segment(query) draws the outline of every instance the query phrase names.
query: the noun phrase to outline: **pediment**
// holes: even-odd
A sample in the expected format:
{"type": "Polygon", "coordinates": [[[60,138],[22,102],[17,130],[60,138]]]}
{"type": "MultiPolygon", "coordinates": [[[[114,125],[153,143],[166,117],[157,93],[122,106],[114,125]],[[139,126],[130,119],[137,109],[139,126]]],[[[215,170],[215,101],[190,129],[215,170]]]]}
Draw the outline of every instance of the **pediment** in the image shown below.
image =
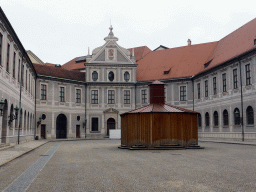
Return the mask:
{"type": "Polygon", "coordinates": [[[118,115],[119,111],[113,108],[110,108],[102,112],[105,113],[117,113],[118,115]]]}

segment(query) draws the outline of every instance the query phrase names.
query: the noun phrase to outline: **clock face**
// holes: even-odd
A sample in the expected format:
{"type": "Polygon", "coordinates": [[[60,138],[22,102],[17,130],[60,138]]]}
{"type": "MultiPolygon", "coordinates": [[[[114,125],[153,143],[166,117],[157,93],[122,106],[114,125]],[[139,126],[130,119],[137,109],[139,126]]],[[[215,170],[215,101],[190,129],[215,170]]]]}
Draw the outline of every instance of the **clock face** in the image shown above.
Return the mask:
{"type": "Polygon", "coordinates": [[[112,60],[113,60],[114,56],[114,50],[113,49],[109,49],[108,54],[109,59],[112,60]]]}

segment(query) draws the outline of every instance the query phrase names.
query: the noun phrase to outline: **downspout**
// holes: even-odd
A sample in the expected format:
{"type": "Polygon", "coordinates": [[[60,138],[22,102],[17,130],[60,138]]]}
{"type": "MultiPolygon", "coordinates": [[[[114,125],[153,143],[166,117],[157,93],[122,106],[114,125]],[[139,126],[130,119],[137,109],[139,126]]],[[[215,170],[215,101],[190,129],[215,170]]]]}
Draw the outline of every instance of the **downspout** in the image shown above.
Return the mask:
{"type": "Polygon", "coordinates": [[[192,90],[193,104],[193,112],[194,110],[194,80],[192,76],[192,90]]]}
{"type": "Polygon", "coordinates": [[[18,143],[19,145],[20,130],[22,118],[21,115],[21,100],[22,94],[23,78],[23,69],[24,71],[23,62],[24,52],[22,53],[21,68],[20,83],[20,91],[19,106],[19,119],[18,134],[18,143]]]}
{"type": "Polygon", "coordinates": [[[84,122],[85,136],[86,139],[86,132],[87,124],[87,120],[86,117],[87,119],[86,114],[87,107],[86,109],[87,105],[86,106],[87,102],[87,86],[86,81],[84,85],[85,85],[85,118],[84,122]]]}
{"type": "Polygon", "coordinates": [[[241,119],[242,133],[242,141],[244,141],[244,131],[243,116],[243,99],[242,84],[242,78],[241,65],[241,61],[239,60],[240,75],[240,80],[241,94],[241,119]]]}
{"type": "Polygon", "coordinates": [[[136,79],[134,86],[135,84],[135,95],[134,93],[135,97],[135,110],[136,108],[136,104],[137,106],[136,99],[136,91],[137,81],[136,79]]]}
{"type": "Polygon", "coordinates": [[[35,111],[34,122],[35,126],[34,131],[34,139],[36,139],[36,127],[37,129],[36,120],[36,85],[37,73],[35,76],[35,84],[34,88],[35,94],[34,93],[35,103],[35,111]]]}

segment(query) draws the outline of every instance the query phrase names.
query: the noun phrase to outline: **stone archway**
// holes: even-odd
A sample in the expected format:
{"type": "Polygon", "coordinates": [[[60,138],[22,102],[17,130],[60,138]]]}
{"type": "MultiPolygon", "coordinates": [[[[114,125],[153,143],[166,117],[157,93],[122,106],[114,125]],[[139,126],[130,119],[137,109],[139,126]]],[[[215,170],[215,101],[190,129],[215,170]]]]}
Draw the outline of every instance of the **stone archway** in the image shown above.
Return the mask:
{"type": "Polygon", "coordinates": [[[67,138],[67,119],[65,115],[64,114],[60,114],[57,116],[56,123],[56,139],[67,138]]]}
{"type": "Polygon", "coordinates": [[[8,103],[6,99],[5,101],[5,105],[3,110],[2,123],[2,130],[1,139],[1,143],[4,143],[5,145],[6,141],[7,132],[8,120],[8,103]]]}
{"type": "Polygon", "coordinates": [[[107,121],[107,136],[109,136],[109,130],[111,129],[115,129],[115,123],[116,125],[115,119],[111,118],[110,117],[107,121]]]}

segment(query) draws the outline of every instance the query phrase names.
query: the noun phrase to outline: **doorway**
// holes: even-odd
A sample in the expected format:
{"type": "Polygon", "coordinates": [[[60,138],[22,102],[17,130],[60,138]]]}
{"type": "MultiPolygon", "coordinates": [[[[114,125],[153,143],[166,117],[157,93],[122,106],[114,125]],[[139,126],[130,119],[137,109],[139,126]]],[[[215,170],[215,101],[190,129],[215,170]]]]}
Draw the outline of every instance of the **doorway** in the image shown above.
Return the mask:
{"type": "Polygon", "coordinates": [[[80,125],[76,125],[76,138],[80,138],[80,125]]]}
{"type": "Polygon", "coordinates": [[[109,136],[109,130],[111,129],[115,129],[115,119],[111,118],[110,117],[107,121],[107,136],[109,136]]]}
{"type": "Polygon", "coordinates": [[[46,130],[45,126],[46,127],[45,123],[44,125],[43,123],[41,126],[41,139],[46,139],[46,133],[45,135],[46,130]]]}
{"type": "Polygon", "coordinates": [[[67,119],[65,115],[63,114],[61,114],[57,116],[56,123],[56,139],[67,138],[67,119]]]}

